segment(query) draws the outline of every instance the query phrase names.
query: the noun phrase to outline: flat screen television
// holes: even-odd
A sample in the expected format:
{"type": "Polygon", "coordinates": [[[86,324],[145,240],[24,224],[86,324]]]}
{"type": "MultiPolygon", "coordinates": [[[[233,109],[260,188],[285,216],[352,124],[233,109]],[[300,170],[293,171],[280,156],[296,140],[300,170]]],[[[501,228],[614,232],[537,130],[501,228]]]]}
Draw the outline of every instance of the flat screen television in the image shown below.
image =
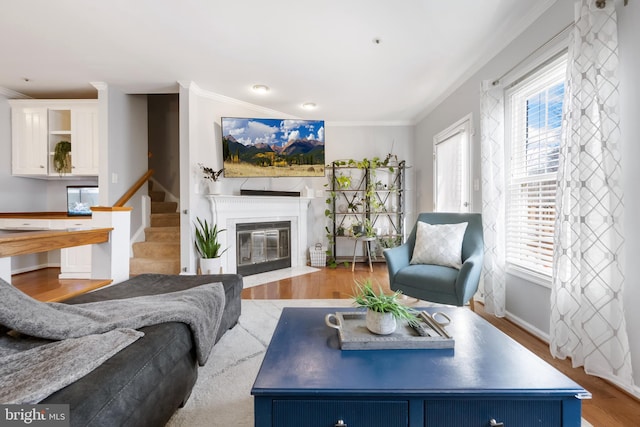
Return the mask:
{"type": "Polygon", "coordinates": [[[222,117],[221,121],[224,176],[230,178],[265,177],[315,177],[324,176],[325,154],[324,120],[302,120],[222,117]]]}
{"type": "Polygon", "coordinates": [[[90,207],[98,205],[98,186],[67,186],[67,214],[70,216],[89,216],[92,214],[90,207]]]}

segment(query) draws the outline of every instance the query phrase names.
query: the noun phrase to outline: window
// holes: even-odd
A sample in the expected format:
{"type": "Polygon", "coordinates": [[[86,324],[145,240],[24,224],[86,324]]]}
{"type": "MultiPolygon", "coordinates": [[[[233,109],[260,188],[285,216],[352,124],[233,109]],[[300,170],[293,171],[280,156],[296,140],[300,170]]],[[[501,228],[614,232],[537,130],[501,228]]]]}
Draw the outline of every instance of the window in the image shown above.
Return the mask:
{"type": "Polygon", "coordinates": [[[509,150],[509,169],[507,187],[507,222],[506,227],[507,249],[507,263],[511,266],[521,269],[543,278],[550,278],[552,270],[554,225],[555,219],[555,201],[561,132],[565,74],[567,65],[566,53],[540,67],[509,88],[506,93],[507,138],[509,150]]]}

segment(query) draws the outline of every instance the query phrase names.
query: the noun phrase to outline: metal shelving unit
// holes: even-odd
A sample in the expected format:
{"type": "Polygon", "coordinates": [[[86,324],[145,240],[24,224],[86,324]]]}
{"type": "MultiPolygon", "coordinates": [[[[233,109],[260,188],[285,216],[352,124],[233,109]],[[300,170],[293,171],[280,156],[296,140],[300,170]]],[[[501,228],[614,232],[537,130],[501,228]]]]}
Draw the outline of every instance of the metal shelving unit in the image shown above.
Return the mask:
{"type": "MultiPolygon", "coordinates": [[[[327,235],[329,242],[330,255],[337,262],[352,261],[353,249],[340,253],[337,242],[341,239],[349,239],[354,242],[353,236],[365,234],[365,230],[359,231],[356,226],[368,224],[375,232],[376,239],[372,242],[376,247],[374,253],[381,254],[382,249],[396,246],[404,242],[405,205],[404,201],[405,161],[391,162],[381,165],[377,163],[371,166],[369,162],[335,161],[330,165],[327,205],[327,216],[329,220],[327,227],[327,235]]],[[[374,260],[381,261],[384,257],[376,256],[374,260]]]]}

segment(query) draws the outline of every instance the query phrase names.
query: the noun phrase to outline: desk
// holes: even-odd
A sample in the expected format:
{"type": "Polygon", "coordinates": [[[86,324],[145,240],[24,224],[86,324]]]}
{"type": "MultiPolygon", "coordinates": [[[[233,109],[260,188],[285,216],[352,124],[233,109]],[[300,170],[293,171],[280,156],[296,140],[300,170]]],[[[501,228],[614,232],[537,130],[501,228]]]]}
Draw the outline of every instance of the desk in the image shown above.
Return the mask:
{"type": "Polygon", "coordinates": [[[370,249],[371,242],[375,241],[378,238],[374,236],[373,237],[365,236],[353,236],[352,238],[355,240],[354,245],[353,259],[352,266],[352,272],[355,270],[356,254],[357,247],[359,242],[363,243],[365,247],[365,252],[368,260],[370,272],[373,272],[371,256],[371,247],[370,249]]]}
{"type": "Polygon", "coordinates": [[[33,253],[44,252],[51,250],[91,244],[102,243],[108,242],[110,233],[114,228],[89,228],[85,229],[47,230],[34,231],[12,230],[0,230],[0,277],[11,284],[11,266],[10,257],[13,256],[33,253]]]}

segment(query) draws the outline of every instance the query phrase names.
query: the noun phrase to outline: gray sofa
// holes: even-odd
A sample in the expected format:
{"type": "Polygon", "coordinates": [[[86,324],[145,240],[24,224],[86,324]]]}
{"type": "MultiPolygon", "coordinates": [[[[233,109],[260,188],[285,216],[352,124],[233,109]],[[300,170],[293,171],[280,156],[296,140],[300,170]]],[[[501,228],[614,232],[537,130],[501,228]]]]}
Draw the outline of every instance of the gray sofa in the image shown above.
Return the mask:
{"type": "MultiPolygon", "coordinates": [[[[70,426],[163,426],[176,410],[186,402],[197,377],[197,363],[193,341],[189,327],[181,323],[171,322],[140,328],[146,335],[127,347],[81,379],[49,396],[40,403],[58,403],[70,405],[70,426]]],[[[70,299],[64,303],[74,304],[158,294],[182,290],[208,283],[222,282],[225,292],[226,302],[216,341],[229,329],[237,323],[241,309],[242,276],[233,274],[219,275],[181,276],[150,274],[144,274],[110,287],[70,299]]],[[[208,363],[216,363],[210,359],[208,363]]]]}

